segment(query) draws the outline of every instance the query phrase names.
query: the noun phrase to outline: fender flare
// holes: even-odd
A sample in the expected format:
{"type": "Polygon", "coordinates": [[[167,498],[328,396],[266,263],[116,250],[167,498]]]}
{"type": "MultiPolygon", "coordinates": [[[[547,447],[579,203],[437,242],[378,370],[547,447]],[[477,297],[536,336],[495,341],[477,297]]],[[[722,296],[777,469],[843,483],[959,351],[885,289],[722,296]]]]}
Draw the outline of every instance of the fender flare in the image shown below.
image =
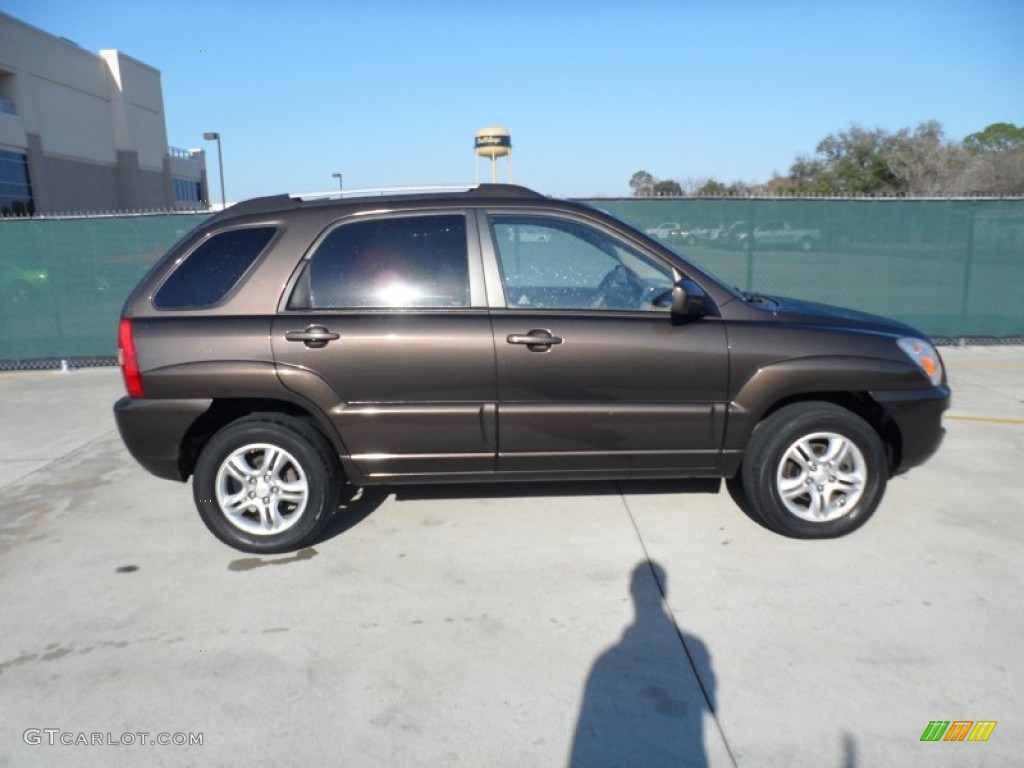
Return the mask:
{"type": "Polygon", "coordinates": [[[787,360],[763,366],[741,384],[728,404],[723,450],[743,450],[757,424],[780,404],[801,399],[811,400],[818,396],[824,399],[853,395],[871,402],[870,390],[921,390],[924,383],[920,372],[912,364],[881,358],[859,356],[819,355],[787,360]]]}

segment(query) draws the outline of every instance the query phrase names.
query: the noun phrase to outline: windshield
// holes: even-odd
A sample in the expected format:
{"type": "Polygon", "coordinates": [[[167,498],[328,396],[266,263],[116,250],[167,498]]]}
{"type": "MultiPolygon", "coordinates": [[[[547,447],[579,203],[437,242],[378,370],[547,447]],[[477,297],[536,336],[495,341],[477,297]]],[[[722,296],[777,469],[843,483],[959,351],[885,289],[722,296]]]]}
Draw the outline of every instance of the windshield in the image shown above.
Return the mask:
{"type": "Polygon", "coordinates": [[[664,241],[659,243],[663,247],[671,251],[684,261],[697,266],[702,273],[716,281],[719,285],[738,298],[747,300],[750,294],[735,286],[747,283],[745,264],[733,263],[737,260],[729,257],[733,255],[728,253],[725,259],[720,258],[718,254],[698,245],[687,245],[664,241]]]}
{"type": "MultiPolygon", "coordinates": [[[[717,263],[716,259],[707,257],[704,252],[711,250],[700,245],[692,246],[676,242],[671,239],[662,239],[645,233],[613,212],[590,201],[576,199],[572,202],[598,212],[613,219],[623,228],[627,230],[636,238],[649,243],[652,239],[659,245],[673,253],[686,264],[696,266],[702,275],[712,280],[729,293],[739,299],[748,300],[748,294],[734,286],[746,284],[746,269],[739,270],[732,264],[724,265],[717,263]]],[[[717,227],[709,227],[701,231],[713,236],[717,231],[717,227]]],[[[689,276],[690,271],[683,267],[683,273],[689,276]]]]}

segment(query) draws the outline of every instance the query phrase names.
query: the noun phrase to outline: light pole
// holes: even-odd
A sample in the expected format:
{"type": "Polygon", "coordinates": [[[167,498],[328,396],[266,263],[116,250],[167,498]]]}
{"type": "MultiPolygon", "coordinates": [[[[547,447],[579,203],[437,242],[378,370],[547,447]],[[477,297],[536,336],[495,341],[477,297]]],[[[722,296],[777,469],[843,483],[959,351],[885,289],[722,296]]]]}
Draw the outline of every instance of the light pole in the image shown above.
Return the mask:
{"type": "Polygon", "coordinates": [[[337,179],[339,186],[339,190],[343,190],[343,176],[341,172],[332,173],[332,177],[337,179]]]}
{"type": "Polygon", "coordinates": [[[206,140],[216,140],[218,149],[218,157],[222,203],[222,208],[226,208],[226,201],[224,177],[220,134],[217,132],[204,132],[203,137],[206,140]]]}

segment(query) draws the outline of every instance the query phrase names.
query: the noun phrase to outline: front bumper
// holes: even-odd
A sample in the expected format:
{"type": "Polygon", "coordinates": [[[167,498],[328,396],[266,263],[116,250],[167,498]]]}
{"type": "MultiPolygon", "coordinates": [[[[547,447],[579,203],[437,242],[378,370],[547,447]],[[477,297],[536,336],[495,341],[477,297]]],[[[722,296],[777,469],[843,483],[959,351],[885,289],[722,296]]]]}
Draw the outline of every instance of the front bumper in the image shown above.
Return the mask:
{"type": "Polygon", "coordinates": [[[942,414],[950,405],[951,393],[947,384],[924,390],[873,391],[869,394],[884,410],[898,431],[900,440],[900,451],[893,469],[894,474],[902,473],[927,461],[938,449],[946,433],[942,423],[942,414]]]}
{"type": "Polygon", "coordinates": [[[122,439],[129,452],[138,463],[150,472],[160,478],[183,481],[188,478],[182,462],[182,450],[187,432],[197,419],[209,409],[212,401],[208,399],[135,399],[124,396],[114,404],[114,416],[122,439]]]}

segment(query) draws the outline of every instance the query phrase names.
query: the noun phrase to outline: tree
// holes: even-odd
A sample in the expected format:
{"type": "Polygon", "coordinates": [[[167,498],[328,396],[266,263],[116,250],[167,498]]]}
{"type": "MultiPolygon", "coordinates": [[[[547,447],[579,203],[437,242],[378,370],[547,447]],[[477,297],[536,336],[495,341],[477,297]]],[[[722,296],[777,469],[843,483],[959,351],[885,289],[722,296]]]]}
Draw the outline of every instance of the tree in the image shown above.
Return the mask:
{"type": "Polygon", "coordinates": [[[994,123],[958,142],[947,139],[942,124],[931,120],[890,133],[880,128],[866,129],[854,123],[845,130],[828,135],[817,144],[814,155],[798,155],[785,177],[776,173],[764,184],[736,182],[727,185],[715,179],[660,180],[645,170],[635,172],[629,183],[636,197],[692,195],[697,196],[800,195],[823,196],[936,196],[965,194],[1024,195],[1024,127],[1009,123],[994,123]]]}
{"type": "Polygon", "coordinates": [[[755,193],[755,188],[745,182],[739,181],[734,181],[727,187],[727,195],[740,197],[751,196],[755,193]]]}
{"type": "Polygon", "coordinates": [[[654,176],[645,170],[641,170],[634,173],[629,182],[629,186],[633,189],[634,196],[639,197],[647,197],[652,195],[655,182],[654,176]]]}
{"type": "Polygon", "coordinates": [[[798,158],[791,170],[797,193],[822,194],[861,195],[895,194],[901,192],[903,185],[888,164],[887,156],[892,144],[892,137],[881,129],[867,130],[853,123],[847,130],[826,136],[816,147],[816,158],[798,158]]]}
{"type": "Polygon", "coordinates": [[[988,126],[982,131],[967,136],[962,144],[969,156],[969,163],[965,175],[966,189],[975,193],[990,194],[1024,194],[1024,128],[1007,123],[995,123],[988,126]]]}
{"type": "Polygon", "coordinates": [[[670,180],[659,180],[653,186],[653,195],[658,196],[682,196],[683,192],[682,188],[678,182],[670,180]]]}
{"type": "Polygon", "coordinates": [[[1009,123],[995,123],[989,125],[982,131],[968,135],[963,141],[963,145],[966,150],[974,154],[984,154],[991,155],[1024,150],[1024,127],[1017,126],[1009,123]]]}
{"type": "Polygon", "coordinates": [[[967,155],[962,147],[946,139],[941,124],[932,120],[921,123],[913,130],[905,128],[893,133],[878,129],[869,130],[853,124],[845,131],[826,136],[816,147],[816,157],[799,156],[790,169],[791,191],[797,194],[830,195],[937,195],[963,192],[965,188],[964,174],[969,164],[967,155]]]}
{"type": "Polygon", "coordinates": [[[729,192],[728,187],[723,183],[713,179],[709,179],[693,193],[698,196],[709,197],[715,197],[726,196],[729,192]]]}
{"type": "Polygon", "coordinates": [[[921,124],[911,133],[905,128],[893,135],[888,142],[887,161],[905,194],[915,196],[930,196],[962,192],[966,190],[964,173],[968,165],[968,155],[962,147],[946,140],[941,124],[933,120],[921,124]]]}
{"type": "Polygon", "coordinates": [[[837,183],[829,172],[823,160],[801,155],[797,157],[790,169],[791,188],[795,194],[804,195],[831,195],[838,194],[837,183]]]}
{"type": "Polygon", "coordinates": [[[758,194],[769,196],[790,196],[794,194],[794,182],[790,177],[782,176],[777,172],[773,172],[771,179],[763,184],[760,185],[755,189],[758,194]]]}

